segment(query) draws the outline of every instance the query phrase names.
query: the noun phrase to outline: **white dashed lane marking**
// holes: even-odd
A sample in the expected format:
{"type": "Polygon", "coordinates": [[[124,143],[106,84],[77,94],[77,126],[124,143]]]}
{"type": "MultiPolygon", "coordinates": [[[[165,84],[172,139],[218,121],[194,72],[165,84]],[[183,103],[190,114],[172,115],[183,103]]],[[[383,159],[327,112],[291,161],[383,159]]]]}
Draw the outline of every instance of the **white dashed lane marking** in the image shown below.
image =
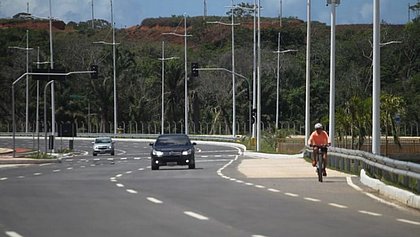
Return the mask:
{"type": "Polygon", "coordinates": [[[334,203],[330,203],[327,205],[331,205],[330,206],[343,209],[348,208],[347,206],[342,205],[334,203]]]}
{"type": "Polygon", "coordinates": [[[39,176],[43,174],[41,173],[35,173],[32,175],[37,176],[39,176]]]}
{"type": "Polygon", "coordinates": [[[316,202],[320,202],[321,200],[313,198],[305,197],[304,199],[308,201],[316,202]]]}
{"type": "Polygon", "coordinates": [[[357,211],[362,214],[364,214],[372,216],[381,216],[383,215],[378,213],[362,210],[357,211]]]}
{"type": "Polygon", "coordinates": [[[298,197],[299,195],[298,194],[290,193],[286,192],[285,195],[292,197],[298,197]]]}
{"type": "Polygon", "coordinates": [[[198,214],[194,212],[189,211],[185,211],[184,214],[185,214],[196,219],[201,220],[209,220],[209,218],[205,216],[198,214]]]}
{"type": "Polygon", "coordinates": [[[416,225],[420,226],[420,222],[413,221],[404,219],[397,219],[397,221],[408,224],[416,225]]]}
{"type": "Polygon", "coordinates": [[[0,178],[0,181],[4,181],[8,179],[7,177],[2,177],[4,178],[0,178]]]}
{"type": "Polygon", "coordinates": [[[151,197],[147,197],[147,200],[153,203],[158,204],[162,204],[163,202],[155,198],[151,197]]]}
{"type": "Polygon", "coordinates": [[[129,193],[133,194],[137,194],[138,192],[135,190],[129,189],[125,190],[129,193]]]}
{"type": "Polygon", "coordinates": [[[13,231],[6,231],[5,234],[10,237],[23,237],[23,236],[13,231]]]}
{"type": "Polygon", "coordinates": [[[271,188],[269,188],[268,191],[277,193],[280,192],[279,190],[271,188]]]}
{"type": "MultiPolygon", "coordinates": [[[[117,183],[116,186],[119,187],[124,187],[124,185],[120,183],[117,183]]],[[[128,190],[127,189],[127,191],[128,191],[128,190]]]]}

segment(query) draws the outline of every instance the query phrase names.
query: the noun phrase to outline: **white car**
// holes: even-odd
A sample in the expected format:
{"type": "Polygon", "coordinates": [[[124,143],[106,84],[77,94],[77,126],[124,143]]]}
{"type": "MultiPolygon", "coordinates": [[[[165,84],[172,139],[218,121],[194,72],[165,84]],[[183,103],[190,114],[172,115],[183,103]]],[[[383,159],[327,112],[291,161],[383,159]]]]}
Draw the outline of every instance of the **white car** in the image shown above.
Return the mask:
{"type": "Polygon", "coordinates": [[[93,143],[92,141],[93,147],[93,156],[97,156],[97,154],[109,154],[114,155],[115,153],[114,144],[115,142],[109,137],[97,137],[93,143]]]}

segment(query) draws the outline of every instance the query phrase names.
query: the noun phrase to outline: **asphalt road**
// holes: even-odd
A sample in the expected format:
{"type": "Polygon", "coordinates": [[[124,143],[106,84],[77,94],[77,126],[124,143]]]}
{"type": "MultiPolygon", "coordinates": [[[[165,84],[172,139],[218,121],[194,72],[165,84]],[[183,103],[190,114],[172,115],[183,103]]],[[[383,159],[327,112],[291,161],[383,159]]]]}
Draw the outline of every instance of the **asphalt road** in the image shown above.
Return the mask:
{"type": "MultiPolygon", "coordinates": [[[[397,208],[383,204],[348,186],[345,177],[329,177],[323,184],[316,182],[315,173],[313,178],[248,178],[236,168],[243,160],[252,158],[242,156],[238,149],[219,145],[203,145],[198,142],[196,155],[197,169],[189,170],[185,167],[163,167],[157,171],[150,171],[149,143],[121,141],[116,144],[117,151],[115,156],[101,155],[94,157],[90,154],[74,157],[57,164],[37,165],[15,168],[0,168],[0,236],[15,237],[33,237],[58,236],[62,237],[87,236],[205,236],[337,236],[343,237],[366,236],[420,236],[420,212],[397,208]]],[[[75,141],[75,147],[81,150],[90,151],[91,144],[87,141],[75,141]]],[[[25,140],[18,140],[19,146],[25,146],[33,142],[25,140]]],[[[2,147],[10,142],[3,139],[0,143],[2,147]]]]}

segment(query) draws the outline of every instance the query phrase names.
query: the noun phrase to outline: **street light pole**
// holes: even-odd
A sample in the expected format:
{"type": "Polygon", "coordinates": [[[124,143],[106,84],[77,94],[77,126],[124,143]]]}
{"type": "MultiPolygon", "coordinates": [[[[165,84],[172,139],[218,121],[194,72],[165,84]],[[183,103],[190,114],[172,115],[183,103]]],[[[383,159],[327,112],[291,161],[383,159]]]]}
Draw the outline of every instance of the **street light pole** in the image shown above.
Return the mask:
{"type": "MultiPolygon", "coordinates": [[[[51,84],[51,116],[52,120],[51,124],[52,128],[52,138],[54,141],[55,133],[55,96],[54,98],[55,90],[55,86],[54,79],[51,84]]],[[[52,26],[52,11],[51,0],[49,0],[49,14],[50,12],[49,21],[50,49],[50,65],[51,69],[54,69],[53,49],[53,45],[52,26]]],[[[53,147],[52,152],[54,152],[54,148],[53,147]]]]}
{"type": "Polygon", "coordinates": [[[279,119],[279,99],[280,75],[280,58],[281,40],[281,34],[279,31],[278,36],[278,41],[277,60],[277,73],[276,92],[276,116],[275,127],[276,131],[278,129],[279,119]]]}
{"type": "Polygon", "coordinates": [[[217,24],[231,26],[231,32],[232,32],[231,36],[231,40],[232,60],[232,110],[232,136],[236,138],[236,90],[235,69],[235,35],[234,26],[236,26],[240,24],[235,24],[234,19],[234,11],[235,7],[234,5],[234,1],[232,0],[231,3],[231,24],[224,23],[219,21],[213,22],[209,22],[207,23],[213,24],[217,24]]]}
{"type": "Polygon", "coordinates": [[[231,12],[232,12],[231,21],[232,41],[232,89],[232,102],[233,106],[232,111],[232,136],[236,138],[236,91],[235,72],[235,42],[234,25],[235,27],[234,20],[234,1],[232,0],[231,3],[232,3],[232,7],[231,12]]]}
{"type": "MultiPolygon", "coordinates": [[[[25,112],[26,116],[25,121],[25,133],[28,133],[29,129],[28,130],[29,124],[29,77],[27,74],[26,79],[26,105],[25,112]]],[[[26,71],[28,74],[29,70],[29,30],[26,30],[26,71]]]]}
{"type": "Polygon", "coordinates": [[[331,141],[331,145],[334,146],[335,140],[335,77],[336,55],[336,7],[340,4],[340,0],[327,0],[327,4],[330,4],[331,8],[331,39],[330,62],[330,97],[329,120],[329,136],[331,141]]]}
{"type": "Polygon", "coordinates": [[[111,6],[111,18],[112,32],[112,36],[113,56],[113,76],[114,92],[113,90],[114,98],[114,133],[116,136],[117,132],[118,123],[117,118],[117,88],[116,81],[116,52],[115,33],[114,13],[113,10],[113,4],[112,0],[110,0],[111,6]]]}
{"type": "Polygon", "coordinates": [[[185,100],[184,106],[184,110],[185,130],[185,134],[188,135],[188,75],[187,56],[188,56],[187,51],[187,37],[188,37],[192,36],[187,34],[187,20],[186,13],[184,13],[184,33],[183,35],[172,32],[170,33],[163,33],[163,35],[171,35],[180,37],[184,37],[184,71],[185,69],[184,76],[184,102],[185,100]]]}
{"type": "Polygon", "coordinates": [[[310,133],[310,74],[311,68],[310,64],[311,44],[311,0],[307,0],[307,37],[306,68],[306,84],[305,115],[305,145],[307,140],[308,141],[310,133]]]}
{"type": "MultiPolygon", "coordinates": [[[[28,133],[29,131],[29,77],[30,76],[26,75],[26,88],[25,93],[26,97],[25,110],[25,133],[28,133]]],[[[30,31],[26,30],[26,48],[14,46],[9,47],[7,48],[13,49],[22,50],[26,51],[26,73],[30,72],[29,71],[29,51],[32,50],[33,50],[33,48],[29,48],[29,32],[30,31]]]]}
{"type": "Polygon", "coordinates": [[[188,109],[189,104],[188,95],[188,70],[187,61],[188,57],[187,50],[187,24],[186,13],[184,13],[184,72],[185,70],[184,77],[184,102],[185,100],[184,108],[184,112],[185,134],[188,135],[189,128],[188,125],[188,109]]]}
{"type": "Polygon", "coordinates": [[[372,125],[372,154],[380,154],[381,139],[380,122],[380,0],[374,0],[373,27],[373,91],[372,95],[373,99],[373,109],[372,113],[373,117],[372,125]]]}
{"type": "MultiPolygon", "coordinates": [[[[252,97],[253,95],[252,102],[252,108],[255,112],[256,108],[256,95],[257,88],[256,81],[257,83],[256,76],[257,65],[256,48],[256,40],[257,42],[256,35],[256,29],[257,9],[257,0],[254,0],[254,9],[253,28],[253,84],[252,97]]],[[[256,139],[256,121],[252,126],[252,138],[256,139]]]]}
{"type": "Polygon", "coordinates": [[[257,24],[258,22],[257,33],[257,39],[258,37],[257,44],[257,117],[256,121],[257,125],[257,132],[256,147],[256,151],[258,152],[260,151],[261,131],[261,24],[260,20],[261,16],[261,7],[260,9],[261,4],[261,0],[258,0],[258,7],[257,5],[258,13],[258,17],[257,24]]]}
{"type": "Polygon", "coordinates": [[[162,73],[161,92],[162,90],[161,99],[161,134],[164,134],[164,114],[165,116],[164,109],[164,91],[165,85],[164,87],[165,75],[165,43],[166,42],[162,41],[162,59],[161,57],[162,65],[162,70],[161,75],[162,73]]]}
{"type": "Polygon", "coordinates": [[[178,59],[178,57],[175,57],[165,58],[165,43],[166,42],[162,41],[162,57],[158,59],[161,60],[162,64],[162,70],[161,75],[162,79],[161,84],[161,134],[164,134],[164,119],[165,115],[164,102],[164,94],[165,88],[164,84],[165,80],[165,61],[171,60],[178,59]]]}

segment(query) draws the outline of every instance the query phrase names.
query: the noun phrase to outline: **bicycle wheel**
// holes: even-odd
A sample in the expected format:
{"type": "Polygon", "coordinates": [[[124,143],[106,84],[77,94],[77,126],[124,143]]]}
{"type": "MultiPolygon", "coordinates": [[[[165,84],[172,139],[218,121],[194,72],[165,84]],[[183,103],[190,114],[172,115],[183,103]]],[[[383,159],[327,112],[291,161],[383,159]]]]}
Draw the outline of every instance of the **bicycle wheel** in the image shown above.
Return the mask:
{"type": "Polygon", "coordinates": [[[318,154],[318,160],[317,164],[318,162],[317,168],[318,180],[319,182],[323,182],[323,161],[322,154],[318,154]]]}

